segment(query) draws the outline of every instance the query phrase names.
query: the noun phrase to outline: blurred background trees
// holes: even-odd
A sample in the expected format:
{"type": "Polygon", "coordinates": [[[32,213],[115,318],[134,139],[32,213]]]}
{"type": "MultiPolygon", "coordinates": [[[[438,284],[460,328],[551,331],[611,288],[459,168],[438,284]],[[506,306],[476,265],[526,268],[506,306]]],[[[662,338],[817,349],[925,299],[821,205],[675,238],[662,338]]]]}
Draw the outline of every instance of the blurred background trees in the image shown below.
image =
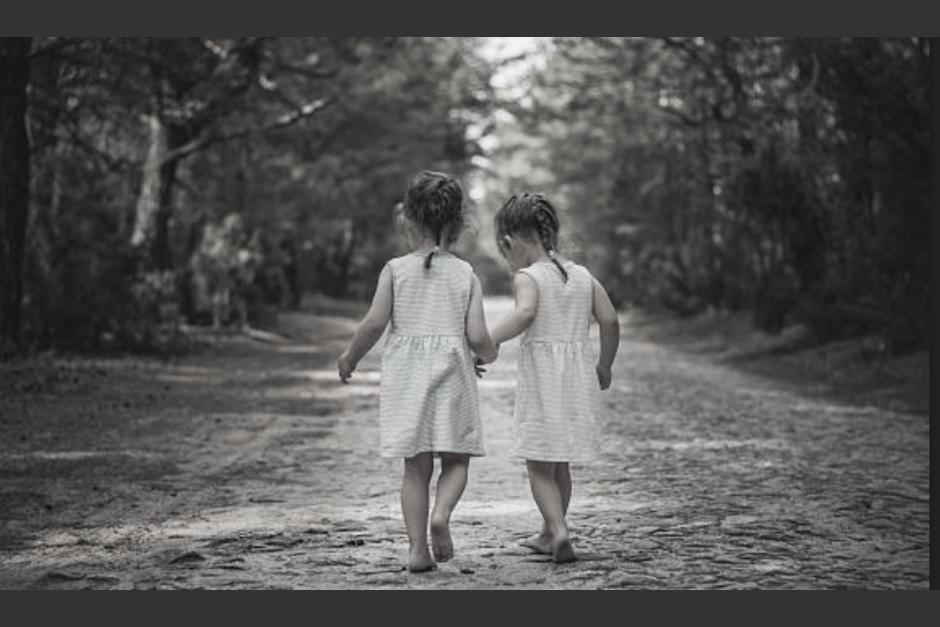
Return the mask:
{"type": "Polygon", "coordinates": [[[874,331],[901,350],[928,344],[929,52],[924,39],[626,38],[562,38],[541,41],[517,58],[494,58],[483,39],[467,38],[37,38],[3,39],[0,45],[0,325],[3,354],[26,346],[83,349],[148,346],[165,324],[261,324],[279,308],[300,306],[304,294],[317,292],[340,298],[367,299],[385,259],[403,249],[393,212],[412,173],[427,168],[449,171],[462,179],[479,216],[459,251],[475,264],[489,292],[508,290],[507,274],[493,247],[490,217],[510,193],[533,188],[550,194],[565,213],[570,254],[589,263],[620,303],[690,314],[710,310],[750,310],[758,327],[773,331],[795,322],[808,324],[821,340],[874,331]],[[507,90],[494,87],[514,62],[526,65],[507,90]]]}
{"type": "MultiPolygon", "coordinates": [[[[3,161],[32,167],[29,225],[25,238],[24,338],[33,346],[95,349],[108,342],[125,347],[152,343],[156,324],[170,319],[225,324],[241,320],[237,307],[223,307],[233,319],[219,320],[219,303],[237,295],[246,302],[247,318],[258,319],[270,307],[297,306],[304,291],[362,298],[395,245],[393,209],[412,174],[422,168],[437,168],[465,176],[475,149],[466,127],[486,112],[488,81],[485,65],[474,57],[473,41],[435,38],[249,38],[222,40],[195,38],[51,39],[27,41],[30,157],[3,161]]],[[[12,294],[4,277],[3,294],[12,294]]]]}
{"type": "Polygon", "coordinates": [[[549,190],[567,210],[578,248],[610,285],[618,301],[692,314],[707,310],[750,310],[758,328],[773,332],[798,321],[807,324],[822,340],[869,332],[882,333],[894,348],[927,347],[929,305],[929,53],[926,39],[616,38],[562,38],[543,46],[545,60],[534,74],[528,94],[512,108],[518,128],[542,141],[540,156],[554,176],[549,190]]]}

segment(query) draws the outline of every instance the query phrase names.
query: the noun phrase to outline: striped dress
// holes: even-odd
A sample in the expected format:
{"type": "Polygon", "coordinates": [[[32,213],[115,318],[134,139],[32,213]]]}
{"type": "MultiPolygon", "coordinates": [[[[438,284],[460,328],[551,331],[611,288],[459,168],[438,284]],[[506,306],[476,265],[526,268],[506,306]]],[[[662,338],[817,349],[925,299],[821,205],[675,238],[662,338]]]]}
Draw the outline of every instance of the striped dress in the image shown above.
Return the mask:
{"type": "Polygon", "coordinates": [[[466,339],[466,320],[473,280],[473,271],[470,265],[451,254],[445,252],[434,256],[431,268],[424,268],[424,256],[412,253],[389,261],[393,283],[393,302],[390,326],[383,354],[380,396],[380,435],[382,456],[407,458],[422,452],[453,452],[479,456],[484,454],[476,383],[471,352],[466,339]]]}
{"type": "Polygon", "coordinates": [[[598,385],[592,356],[588,343],[593,307],[593,280],[589,271],[582,266],[566,260],[562,263],[568,274],[568,281],[564,282],[561,273],[552,262],[537,262],[521,270],[534,279],[540,292],[536,317],[521,339],[516,401],[514,415],[514,453],[531,460],[565,462],[587,462],[595,458],[598,447],[598,436],[595,415],[598,385]]]}

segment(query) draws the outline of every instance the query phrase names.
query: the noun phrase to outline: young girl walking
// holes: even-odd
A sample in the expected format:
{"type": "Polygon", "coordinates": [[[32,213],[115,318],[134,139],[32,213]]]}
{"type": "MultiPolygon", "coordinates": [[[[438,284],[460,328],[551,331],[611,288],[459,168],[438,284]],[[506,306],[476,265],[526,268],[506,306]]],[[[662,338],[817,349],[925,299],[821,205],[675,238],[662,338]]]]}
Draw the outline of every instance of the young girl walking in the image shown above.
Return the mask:
{"type": "Polygon", "coordinates": [[[560,563],[576,560],[566,520],[572,489],[569,463],[593,460],[598,445],[594,410],[596,386],[605,391],[611,383],[611,369],[619,343],[619,324],[617,314],[603,286],[584,267],[560,256],[557,251],[559,220],[555,209],[544,196],[535,193],[511,197],[495,216],[497,245],[513,269],[514,311],[490,330],[496,346],[523,333],[520,349],[514,421],[514,452],[525,458],[532,494],[544,520],[542,532],[522,543],[539,552],[552,555],[554,561],[560,563]],[[588,344],[591,317],[597,319],[600,329],[600,351],[597,363],[591,363],[588,344]]]}
{"type": "Polygon", "coordinates": [[[359,362],[391,323],[382,358],[379,425],[382,456],[404,458],[401,505],[410,545],[408,567],[411,572],[424,572],[453,557],[453,545],[449,530],[450,517],[467,484],[470,457],[484,455],[473,355],[483,364],[495,360],[497,352],[485,325],[480,282],[469,265],[447,250],[456,240],[464,224],[462,189],[454,179],[442,173],[426,171],[415,176],[405,196],[404,215],[418,233],[419,247],[411,253],[389,260],[381,272],[371,307],[337,362],[340,379],[346,384],[359,362]],[[430,524],[432,556],[428,546],[429,492],[434,456],[439,456],[441,467],[430,524]]]}

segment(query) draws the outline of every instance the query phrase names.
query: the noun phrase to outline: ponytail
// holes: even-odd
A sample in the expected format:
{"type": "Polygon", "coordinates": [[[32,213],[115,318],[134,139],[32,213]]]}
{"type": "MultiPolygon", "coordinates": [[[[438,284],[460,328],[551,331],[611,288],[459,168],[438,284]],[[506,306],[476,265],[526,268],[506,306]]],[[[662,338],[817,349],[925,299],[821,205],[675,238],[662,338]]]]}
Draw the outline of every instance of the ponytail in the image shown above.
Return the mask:
{"type": "Polygon", "coordinates": [[[560,262],[557,257],[556,251],[553,249],[546,251],[551,260],[556,266],[562,275],[564,282],[568,282],[568,274],[560,262]]]}
{"type": "Polygon", "coordinates": [[[558,219],[553,207],[543,198],[539,197],[535,215],[538,237],[546,253],[562,275],[564,282],[568,281],[568,274],[558,259],[556,250],[559,225],[558,219]]]}
{"type": "Polygon", "coordinates": [[[440,247],[439,243],[440,241],[440,237],[437,237],[437,243],[430,251],[425,259],[424,265],[426,270],[431,268],[432,260],[433,256],[437,253],[439,253],[440,247]]]}

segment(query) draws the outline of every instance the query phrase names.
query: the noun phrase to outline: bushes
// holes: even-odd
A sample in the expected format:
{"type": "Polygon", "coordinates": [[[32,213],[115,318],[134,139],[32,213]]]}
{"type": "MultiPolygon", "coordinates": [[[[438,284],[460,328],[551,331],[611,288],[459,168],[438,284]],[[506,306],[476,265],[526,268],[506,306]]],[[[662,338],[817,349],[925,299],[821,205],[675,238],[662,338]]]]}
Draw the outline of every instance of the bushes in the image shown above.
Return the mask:
{"type": "Polygon", "coordinates": [[[55,237],[49,237],[41,223],[32,228],[27,268],[26,322],[25,335],[28,343],[35,348],[97,351],[112,348],[139,350],[162,348],[182,338],[177,334],[186,314],[188,322],[211,324],[216,313],[220,326],[235,323],[270,324],[281,294],[270,290],[268,274],[261,273],[263,258],[237,233],[229,238],[219,237],[224,227],[209,228],[202,248],[197,251],[187,269],[176,271],[147,270],[143,252],[133,248],[117,228],[114,209],[91,205],[80,207],[58,220],[55,237]]]}
{"type": "Polygon", "coordinates": [[[533,82],[534,99],[542,103],[528,115],[529,128],[543,141],[563,203],[578,210],[577,226],[583,245],[592,247],[593,267],[610,288],[642,306],[662,305],[684,315],[708,309],[749,311],[756,326],[771,333],[804,322],[820,341],[871,333],[895,350],[928,346],[929,298],[929,49],[925,38],[746,39],[742,38],[557,38],[549,49],[551,59],[533,82]]]}
{"type": "MultiPolygon", "coordinates": [[[[58,231],[47,246],[30,245],[27,260],[27,289],[24,306],[26,323],[24,333],[28,343],[39,348],[55,347],[73,350],[98,350],[112,346],[143,347],[153,343],[156,327],[165,311],[161,307],[173,290],[173,276],[139,274],[140,261],[137,254],[117,231],[107,212],[99,207],[84,206],[58,222],[58,231]]],[[[32,243],[38,243],[41,234],[33,232],[32,243]]]]}

